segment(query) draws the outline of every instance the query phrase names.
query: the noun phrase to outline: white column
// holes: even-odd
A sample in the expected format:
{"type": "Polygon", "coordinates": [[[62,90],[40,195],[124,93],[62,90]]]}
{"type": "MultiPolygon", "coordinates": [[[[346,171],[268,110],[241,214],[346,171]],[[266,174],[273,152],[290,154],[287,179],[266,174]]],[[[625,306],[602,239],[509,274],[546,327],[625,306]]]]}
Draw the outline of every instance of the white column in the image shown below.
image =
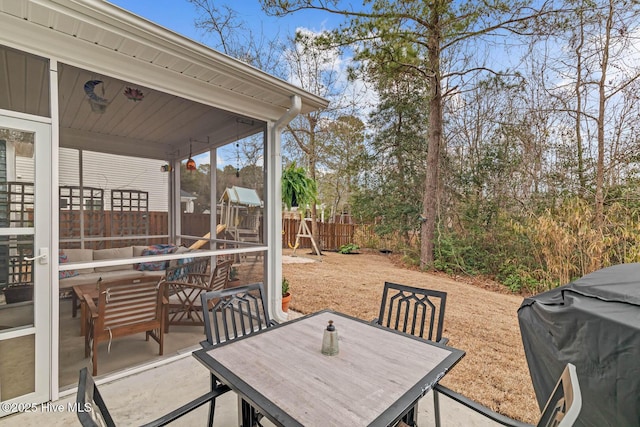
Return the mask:
{"type": "MultiPolygon", "coordinates": [[[[210,224],[210,239],[217,239],[217,195],[216,191],[217,183],[217,149],[213,147],[210,151],[210,224]]],[[[212,257],[210,263],[212,272],[217,262],[216,257],[212,257]]],[[[210,248],[211,250],[215,249],[215,243],[210,243],[210,248]]]]}
{"type": "Polygon", "coordinates": [[[275,128],[274,123],[269,123],[267,129],[268,162],[267,173],[267,192],[268,198],[265,215],[267,228],[267,242],[269,249],[267,253],[267,281],[269,310],[273,319],[279,322],[287,320],[287,314],[282,311],[281,300],[282,260],[282,233],[281,184],[282,163],[280,131],[275,128]]]}
{"type": "Polygon", "coordinates": [[[181,217],[180,190],[181,192],[180,183],[180,160],[173,159],[168,163],[172,166],[172,170],[169,173],[169,189],[170,193],[169,211],[168,215],[169,219],[169,242],[177,244],[182,242],[177,240],[177,235],[181,233],[181,217]]]}
{"type": "Polygon", "coordinates": [[[281,304],[282,296],[281,290],[282,274],[282,205],[281,182],[282,165],[281,144],[281,131],[301,110],[301,99],[297,96],[291,96],[291,107],[276,123],[267,123],[267,141],[266,145],[267,153],[267,204],[266,215],[268,249],[267,254],[267,271],[268,307],[273,319],[280,322],[287,320],[287,314],[283,312],[281,304]]]}
{"type": "Polygon", "coordinates": [[[50,387],[49,394],[52,401],[56,401],[59,396],[59,348],[60,344],[59,323],[59,287],[58,260],[57,251],[60,247],[59,238],[59,149],[60,143],[59,138],[60,126],[58,82],[58,61],[51,59],[49,72],[50,78],[51,125],[50,180],[51,207],[50,218],[51,225],[50,232],[50,243],[49,250],[51,262],[49,264],[50,281],[49,308],[45,315],[49,319],[44,319],[50,326],[48,346],[50,350],[49,357],[49,367],[48,372],[42,373],[36,372],[36,377],[50,375],[47,380],[50,387]]]}

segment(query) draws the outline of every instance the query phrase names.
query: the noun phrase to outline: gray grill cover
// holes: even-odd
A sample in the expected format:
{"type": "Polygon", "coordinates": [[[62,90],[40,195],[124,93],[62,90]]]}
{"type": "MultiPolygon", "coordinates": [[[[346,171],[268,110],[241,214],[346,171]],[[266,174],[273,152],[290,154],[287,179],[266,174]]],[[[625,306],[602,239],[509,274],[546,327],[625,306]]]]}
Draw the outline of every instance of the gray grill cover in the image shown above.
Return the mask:
{"type": "Polygon", "coordinates": [[[538,403],[542,409],[566,363],[570,362],[576,365],[583,401],[582,410],[577,425],[600,427],[640,426],[640,263],[613,266],[594,272],[568,284],[524,300],[518,311],[518,316],[524,348],[538,403]]]}

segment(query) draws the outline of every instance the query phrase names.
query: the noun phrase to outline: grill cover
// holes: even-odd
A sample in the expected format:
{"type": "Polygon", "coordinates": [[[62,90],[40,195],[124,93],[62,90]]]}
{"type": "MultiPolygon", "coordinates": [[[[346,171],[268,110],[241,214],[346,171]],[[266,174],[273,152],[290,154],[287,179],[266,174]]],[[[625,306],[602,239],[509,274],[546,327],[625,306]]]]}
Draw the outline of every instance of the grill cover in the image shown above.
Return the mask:
{"type": "Polygon", "coordinates": [[[518,316],[524,348],[531,377],[539,406],[543,408],[566,364],[571,361],[576,367],[583,399],[582,409],[577,425],[598,427],[613,426],[640,426],[640,263],[613,266],[599,270],[565,285],[524,300],[518,311],[518,316]]]}

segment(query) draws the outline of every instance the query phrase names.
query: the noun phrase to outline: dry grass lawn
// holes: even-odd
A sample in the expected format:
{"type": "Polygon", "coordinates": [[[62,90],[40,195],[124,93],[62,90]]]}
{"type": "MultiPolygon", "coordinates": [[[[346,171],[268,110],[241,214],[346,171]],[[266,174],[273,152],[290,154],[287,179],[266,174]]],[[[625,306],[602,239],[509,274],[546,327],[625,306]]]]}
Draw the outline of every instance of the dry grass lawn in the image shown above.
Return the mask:
{"type": "MultiPolygon", "coordinates": [[[[461,361],[443,380],[443,384],[505,415],[528,422],[536,422],[539,413],[524,353],[517,317],[517,311],[524,297],[510,294],[497,287],[465,283],[443,276],[426,273],[404,267],[394,257],[374,252],[346,255],[326,251],[321,257],[310,255],[306,249],[299,249],[295,255],[322,261],[311,263],[283,264],[283,274],[291,283],[292,300],[290,308],[305,314],[328,308],[367,320],[377,317],[384,281],[445,291],[448,295],[443,336],[450,338],[449,345],[464,350],[467,354],[461,361]]],[[[284,250],[285,255],[290,254],[291,250],[284,250]]]]}

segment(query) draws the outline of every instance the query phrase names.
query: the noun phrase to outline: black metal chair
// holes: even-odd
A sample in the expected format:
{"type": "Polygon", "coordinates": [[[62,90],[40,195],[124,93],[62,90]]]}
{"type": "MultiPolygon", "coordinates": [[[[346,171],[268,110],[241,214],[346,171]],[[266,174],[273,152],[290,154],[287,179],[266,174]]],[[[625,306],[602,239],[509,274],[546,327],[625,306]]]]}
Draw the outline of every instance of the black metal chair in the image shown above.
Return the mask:
{"type": "MultiPolygon", "coordinates": [[[[372,321],[382,326],[443,344],[447,343],[448,339],[442,337],[447,294],[444,292],[385,282],[380,308],[379,316],[372,321]]],[[[415,426],[417,417],[417,404],[403,417],[402,421],[409,426],[415,426]]],[[[437,398],[434,391],[434,403],[437,398]]]]}
{"type": "MultiPolygon", "coordinates": [[[[97,427],[102,426],[113,427],[116,425],[92,377],[89,373],[86,367],[80,370],[78,388],[76,400],[78,410],[77,415],[82,426],[87,427],[97,427]]],[[[148,427],[163,426],[172,422],[203,405],[211,401],[211,407],[215,408],[215,398],[230,390],[226,385],[218,385],[218,387],[157,419],[146,424],[142,427],[148,427]]],[[[212,426],[212,416],[210,413],[209,426],[212,426]]]]}
{"type": "MultiPolygon", "coordinates": [[[[580,414],[582,404],[581,393],[575,366],[568,362],[541,414],[537,427],[572,427],[580,414]]],[[[532,425],[515,420],[495,412],[460,394],[439,384],[434,388],[437,392],[447,396],[491,420],[501,425],[515,427],[532,427],[532,425]]],[[[435,407],[436,427],[441,427],[439,402],[436,392],[434,401],[435,407]]]]}
{"type": "Polygon", "coordinates": [[[373,320],[380,325],[443,344],[447,343],[448,339],[442,337],[447,294],[444,292],[385,282],[378,318],[373,320]]]}
{"type": "MultiPolygon", "coordinates": [[[[268,309],[264,297],[264,288],[261,282],[248,285],[208,292],[201,294],[202,306],[208,308],[204,319],[205,327],[206,341],[201,342],[202,348],[212,348],[225,342],[251,334],[272,326],[276,324],[269,316],[268,309]]],[[[242,408],[242,426],[260,425],[259,420],[263,417],[243,399],[240,403],[242,408]]],[[[211,389],[219,388],[220,382],[212,373],[211,378],[211,389]]]]}

